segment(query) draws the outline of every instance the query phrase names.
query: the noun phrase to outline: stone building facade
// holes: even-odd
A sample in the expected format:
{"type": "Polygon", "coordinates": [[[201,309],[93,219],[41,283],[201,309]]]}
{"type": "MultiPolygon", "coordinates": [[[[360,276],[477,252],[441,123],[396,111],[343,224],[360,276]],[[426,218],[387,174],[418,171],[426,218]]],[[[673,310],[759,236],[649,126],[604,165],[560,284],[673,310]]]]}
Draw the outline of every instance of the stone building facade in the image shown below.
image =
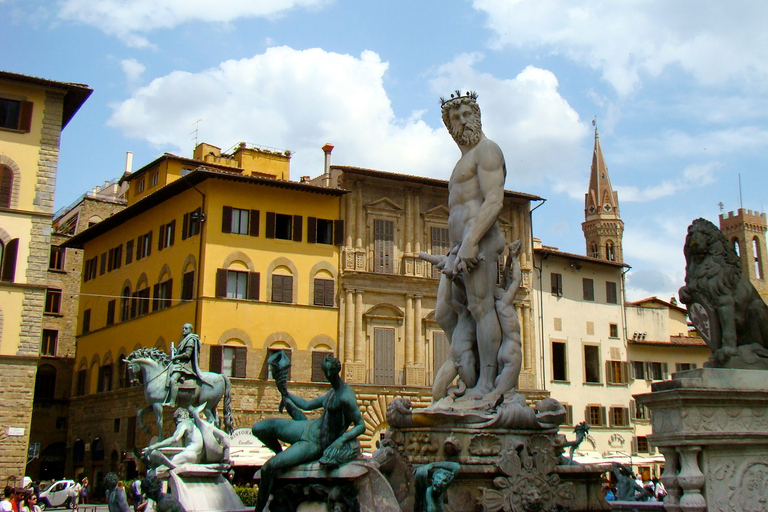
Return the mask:
{"type": "Polygon", "coordinates": [[[768,267],[766,263],[766,233],[768,226],[765,213],[740,208],[736,213],[720,214],[719,219],[720,228],[733,247],[740,259],[743,272],[747,275],[765,302],[768,298],[768,278],[766,274],[768,267]]]}
{"type": "Polygon", "coordinates": [[[93,189],[57,214],[53,221],[50,254],[47,271],[47,286],[43,317],[40,353],[36,378],[30,438],[33,456],[27,465],[26,475],[36,480],[53,480],[65,477],[65,465],[68,454],[66,438],[69,414],[69,400],[73,386],[73,378],[76,347],[75,342],[82,264],[82,250],[60,246],[73,235],[78,233],[125,208],[125,201],[120,195],[125,191],[115,181],[93,189]]]}
{"type": "Polygon", "coordinates": [[[60,133],[92,92],[87,86],[38,78],[7,72],[0,72],[0,97],[5,115],[0,126],[0,250],[0,372],[5,386],[3,399],[0,403],[0,481],[14,482],[23,476],[27,460],[34,386],[39,357],[50,245],[50,233],[60,138],[60,133]]]}

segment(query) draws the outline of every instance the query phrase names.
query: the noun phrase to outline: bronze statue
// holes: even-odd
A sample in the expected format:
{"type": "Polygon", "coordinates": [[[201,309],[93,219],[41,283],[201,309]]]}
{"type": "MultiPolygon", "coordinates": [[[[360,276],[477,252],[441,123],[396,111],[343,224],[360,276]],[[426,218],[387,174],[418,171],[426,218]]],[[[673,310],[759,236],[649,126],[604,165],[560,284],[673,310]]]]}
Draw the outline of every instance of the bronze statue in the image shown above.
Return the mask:
{"type": "Polygon", "coordinates": [[[460,464],[448,461],[440,461],[424,465],[416,468],[414,472],[415,478],[415,497],[414,512],[443,512],[444,508],[444,494],[460,470],[460,464]]]}
{"type": "MultiPolygon", "coordinates": [[[[255,512],[262,512],[268,503],[276,474],[300,464],[318,461],[326,467],[333,468],[341,464],[358,458],[360,447],[356,438],[366,430],[353,389],[340,378],[341,362],[328,353],[323,361],[322,369],[332,388],[328,393],[310,400],[306,400],[287,391],[283,379],[276,375],[283,401],[293,419],[281,418],[272,418],[259,421],[252,428],[253,434],[276,454],[262,466],[258,498],[255,512]],[[306,419],[301,411],[310,411],[324,407],[321,417],[316,419],[306,419]],[[289,447],[283,451],[280,442],[289,443],[289,447]]],[[[284,372],[286,367],[284,363],[281,368],[274,368],[284,372]]],[[[271,361],[276,363],[281,358],[277,357],[271,361]]]]}
{"type": "Polygon", "coordinates": [[[185,512],[185,510],[178,500],[167,494],[162,492],[161,489],[162,484],[160,480],[153,476],[149,476],[142,480],[141,487],[149,499],[153,500],[156,504],[155,508],[155,512],[185,512]]]}
{"type": "Polygon", "coordinates": [[[179,344],[171,358],[171,367],[168,372],[166,385],[168,394],[168,398],[163,405],[175,408],[179,385],[187,378],[191,378],[196,379],[199,384],[211,386],[205,379],[199,367],[199,356],[201,343],[198,335],[194,333],[192,324],[187,323],[183,325],[182,334],[182,338],[179,344]]]}
{"type": "Polygon", "coordinates": [[[738,255],[720,230],[706,219],[697,219],[689,226],[684,249],[686,260],[686,285],[679,290],[680,301],[688,305],[688,314],[695,327],[712,351],[712,356],[704,366],[736,368],[759,368],[768,369],[768,307],[742,270],[738,255]]]}

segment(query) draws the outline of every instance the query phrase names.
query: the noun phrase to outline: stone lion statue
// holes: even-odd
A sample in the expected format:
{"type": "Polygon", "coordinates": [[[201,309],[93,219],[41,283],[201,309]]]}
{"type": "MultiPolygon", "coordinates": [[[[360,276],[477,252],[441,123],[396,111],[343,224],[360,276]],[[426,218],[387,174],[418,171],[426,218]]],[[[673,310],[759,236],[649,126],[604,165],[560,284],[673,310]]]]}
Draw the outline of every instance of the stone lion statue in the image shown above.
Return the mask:
{"type": "Polygon", "coordinates": [[[705,365],[711,367],[746,368],[768,368],[768,308],[742,269],[739,257],[722,232],[710,221],[701,218],[696,220],[689,226],[684,248],[686,263],[685,285],[679,291],[680,301],[688,305],[689,317],[712,351],[712,356],[705,365]]]}

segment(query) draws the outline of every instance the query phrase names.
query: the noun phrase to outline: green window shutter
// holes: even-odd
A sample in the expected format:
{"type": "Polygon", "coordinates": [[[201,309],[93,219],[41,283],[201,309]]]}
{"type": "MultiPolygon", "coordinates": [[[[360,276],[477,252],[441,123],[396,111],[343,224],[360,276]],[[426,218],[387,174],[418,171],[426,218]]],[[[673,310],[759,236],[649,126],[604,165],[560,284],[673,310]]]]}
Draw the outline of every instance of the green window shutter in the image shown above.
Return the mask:
{"type": "Polygon", "coordinates": [[[275,238],[275,234],[276,216],[275,212],[266,212],[266,230],[265,237],[271,239],[275,238]]]}
{"type": "Polygon", "coordinates": [[[317,236],[317,218],[313,217],[308,217],[307,228],[307,243],[316,243],[317,239],[316,234],[317,236]]]}
{"type": "Polygon", "coordinates": [[[221,373],[222,369],[222,357],[223,347],[216,345],[210,347],[209,358],[209,371],[219,373],[221,373]]]}
{"type": "Polygon", "coordinates": [[[233,367],[233,378],[246,378],[247,370],[247,347],[235,347],[235,355],[233,367]]]}
{"type": "Polygon", "coordinates": [[[334,245],[340,246],[344,244],[344,220],[333,220],[334,236],[334,245]]]}
{"type": "Polygon", "coordinates": [[[247,298],[251,300],[259,300],[260,290],[260,274],[257,272],[250,272],[248,280],[248,293],[247,298]]]}
{"type": "Polygon", "coordinates": [[[302,231],[303,217],[299,215],[293,215],[293,233],[292,240],[298,242],[302,242],[302,231]]]}
{"type": "Polygon", "coordinates": [[[222,233],[231,233],[232,213],[232,207],[228,206],[223,206],[222,217],[222,233]]]}

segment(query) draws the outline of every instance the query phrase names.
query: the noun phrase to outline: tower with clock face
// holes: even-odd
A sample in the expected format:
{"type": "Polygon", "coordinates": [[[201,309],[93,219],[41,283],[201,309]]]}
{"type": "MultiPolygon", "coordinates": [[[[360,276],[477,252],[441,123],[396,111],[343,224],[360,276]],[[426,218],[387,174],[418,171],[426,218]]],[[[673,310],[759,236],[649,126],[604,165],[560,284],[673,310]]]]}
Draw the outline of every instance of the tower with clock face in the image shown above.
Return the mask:
{"type": "Polygon", "coordinates": [[[588,192],[585,196],[585,221],[581,224],[585,236],[587,256],[610,261],[623,262],[622,240],[624,225],[620,217],[618,195],[612,188],[607,167],[604,160],[600,144],[597,128],[596,127],[593,155],[588,192]]]}

